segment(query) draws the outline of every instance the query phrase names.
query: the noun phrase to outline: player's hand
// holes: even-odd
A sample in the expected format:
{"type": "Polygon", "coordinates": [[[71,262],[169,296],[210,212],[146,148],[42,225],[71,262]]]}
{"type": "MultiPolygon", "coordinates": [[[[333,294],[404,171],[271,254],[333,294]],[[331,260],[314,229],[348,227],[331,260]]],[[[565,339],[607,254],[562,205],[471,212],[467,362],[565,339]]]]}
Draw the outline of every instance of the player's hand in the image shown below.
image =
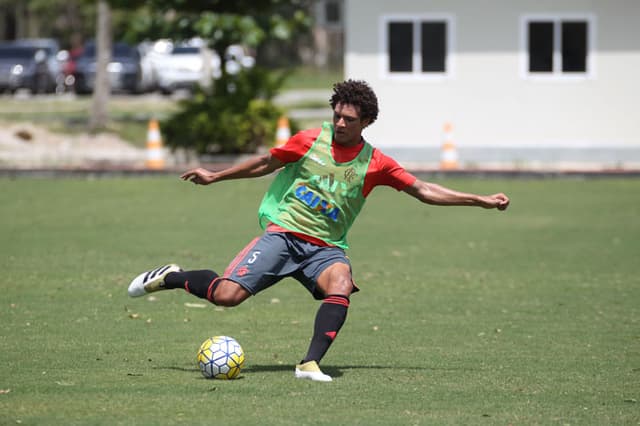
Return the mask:
{"type": "Polygon", "coordinates": [[[502,211],[506,209],[509,205],[510,201],[506,195],[502,193],[498,193],[484,197],[482,197],[481,201],[482,207],[490,209],[495,208],[502,211]]]}
{"type": "Polygon", "coordinates": [[[495,207],[499,210],[506,210],[509,205],[509,197],[508,197],[502,193],[498,193],[500,194],[494,194],[491,196],[494,200],[496,204],[495,203],[495,207]]]}
{"type": "Polygon", "coordinates": [[[197,169],[192,169],[182,174],[180,177],[182,180],[194,182],[192,183],[202,185],[207,185],[215,181],[215,173],[202,168],[195,168],[197,169]]]}

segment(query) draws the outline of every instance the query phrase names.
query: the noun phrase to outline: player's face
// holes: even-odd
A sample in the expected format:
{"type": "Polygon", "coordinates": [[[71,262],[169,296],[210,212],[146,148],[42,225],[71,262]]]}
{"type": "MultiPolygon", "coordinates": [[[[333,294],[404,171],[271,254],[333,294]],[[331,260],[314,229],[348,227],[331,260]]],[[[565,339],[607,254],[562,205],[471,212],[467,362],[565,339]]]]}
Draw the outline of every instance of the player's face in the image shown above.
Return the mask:
{"type": "Polygon", "coordinates": [[[360,143],[362,130],[369,124],[369,120],[362,120],[360,117],[359,108],[349,104],[337,103],[333,113],[334,135],[334,140],[337,144],[345,146],[354,146],[360,143]]]}

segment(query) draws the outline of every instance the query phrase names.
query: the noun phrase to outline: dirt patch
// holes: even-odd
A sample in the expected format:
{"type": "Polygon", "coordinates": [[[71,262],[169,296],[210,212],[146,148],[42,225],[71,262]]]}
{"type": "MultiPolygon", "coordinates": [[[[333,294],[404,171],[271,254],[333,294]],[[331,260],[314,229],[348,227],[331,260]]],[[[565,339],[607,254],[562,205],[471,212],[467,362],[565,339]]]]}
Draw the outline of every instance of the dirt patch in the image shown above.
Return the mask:
{"type": "Polygon", "coordinates": [[[116,135],[104,133],[94,135],[88,134],[81,134],[71,135],[54,133],[30,123],[3,124],[0,128],[0,166],[14,168],[85,168],[100,166],[112,166],[138,168],[144,166],[146,155],[146,150],[134,147],[116,135]]]}

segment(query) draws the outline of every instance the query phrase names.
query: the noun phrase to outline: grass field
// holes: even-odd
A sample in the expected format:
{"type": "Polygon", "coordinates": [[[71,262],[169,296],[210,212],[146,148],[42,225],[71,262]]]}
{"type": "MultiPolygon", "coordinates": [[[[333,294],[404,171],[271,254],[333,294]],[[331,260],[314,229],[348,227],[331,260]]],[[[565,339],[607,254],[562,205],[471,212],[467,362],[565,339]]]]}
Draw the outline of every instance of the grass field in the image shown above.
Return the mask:
{"type": "Polygon", "coordinates": [[[509,212],[424,206],[393,190],[376,189],[352,231],[350,256],[361,292],[353,296],[348,321],[322,364],[335,379],[331,384],[294,380],[293,367],[306,350],[317,305],[297,283],[287,280],[232,310],[198,305],[201,301],[180,291],[158,293],[154,298],[129,299],[125,290],[133,275],[170,260],[190,269],[207,267],[219,270],[258,232],[255,210],[269,179],[220,183],[214,187],[195,187],[171,177],[141,179],[0,179],[0,288],[3,294],[0,309],[0,424],[47,425],[183,424],[268,425],[414,425],[437,424],[495,425],[640,425],[640,180],[443,180],[444,185],[476,192],[506,191],[513,199],[509,212]],[[237,337],[248,356],[241,379],[230,382],[205,380],[195,366],[195,353],[202,340],[217,333],[237,337]]]}

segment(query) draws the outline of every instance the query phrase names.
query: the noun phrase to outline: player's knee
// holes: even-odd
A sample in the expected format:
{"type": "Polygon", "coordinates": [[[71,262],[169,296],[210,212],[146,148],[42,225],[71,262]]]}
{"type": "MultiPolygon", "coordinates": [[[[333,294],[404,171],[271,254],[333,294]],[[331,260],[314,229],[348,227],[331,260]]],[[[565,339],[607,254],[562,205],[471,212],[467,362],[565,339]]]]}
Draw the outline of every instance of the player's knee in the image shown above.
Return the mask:
{"type": "Polygon", "coordinates": [[[341,276],[331,285],[328,293],[335,295],[342,295],[348,297],[352,293],[353,289],[353,283],[350,275],[346,276],[341,276]]]}
{"type": "Polygon", "coordinates": [[[249,292],[238,284],[232,281],[226,280],[221,280],[221,281],[215,290],[213,297],[213,303],[219,306],[232,307],[240,304],[250,296],[249,292]]]}
{"type": "Polygon", "coordinates": [[[340,266],[332,269],[327,276],[320,278],[324,278],[320,284],[325,294],[338,295],[342,295],[346,297],[349,297],[353,291],[353,283],[351,274],[349,268],[340,266]]]}

